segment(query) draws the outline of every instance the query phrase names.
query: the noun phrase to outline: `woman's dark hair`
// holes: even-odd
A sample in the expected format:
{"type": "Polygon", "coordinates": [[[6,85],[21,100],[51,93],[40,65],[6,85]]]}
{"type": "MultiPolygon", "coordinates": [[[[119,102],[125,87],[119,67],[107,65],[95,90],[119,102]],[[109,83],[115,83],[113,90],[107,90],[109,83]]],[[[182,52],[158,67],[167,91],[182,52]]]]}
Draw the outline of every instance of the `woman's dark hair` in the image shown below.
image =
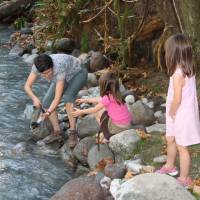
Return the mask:
{"type": "Polygon", "coordinates": [[[51,68],[53,68],[53,63],[52,59],[49,55],[45,54],[42,54],[38,56],[34,59],[34,63],[38,71],[41,73],[51,68]]]}
{"type": "Polygon", "coordinates": [[[120,91],[119,86],[119,82],[118,78],[116,78],[114,74],[110,72],[105,72],[107,73],[102,74],[99,80],[100,90],[100,96],[102,97],[106,95],[108,95],[109,98],[109,94],[112,94],[114,98],[117,102],[118,104],[122,104],[125,103],[124,99],[123,99],[121,94],[120,91]]]}
{"type": "Polygon", "coordinates": [[[168,38],[166,42],[165,43],[165,59],[169,75],[172,76],[175,71],[177,66],[180,66],[182,70],[184,76],[192,77],[195,73],[195,69],[193,57],[192,46],[189,40],[185,35],[181,34],[177,34],[168,38]]]}

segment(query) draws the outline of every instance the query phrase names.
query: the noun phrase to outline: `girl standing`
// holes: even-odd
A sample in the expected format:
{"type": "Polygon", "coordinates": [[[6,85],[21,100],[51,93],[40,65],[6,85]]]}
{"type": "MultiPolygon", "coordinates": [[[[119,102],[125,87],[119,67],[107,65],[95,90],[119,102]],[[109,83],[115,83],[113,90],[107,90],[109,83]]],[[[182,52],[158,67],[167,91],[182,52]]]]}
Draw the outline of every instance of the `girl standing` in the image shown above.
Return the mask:
{"type": "Polygon", "coordinates": [[[99,124],[102,131],[106,140],[104,142],[108,142],[110,137],[114,134],[121,132],[130,128],[132,120],[132,117],[128,110],[128,109],[120,93],[119,86],[119,82],[116,78],[113,73],[107,72],[101,76],[99,80],[100,90],[100,97],[91,98],[87,99],[79,99],[78,98],[77,103],[91,103],[96,104],[96,106],[91,108],[85,109],[84,110],[76,109],[75,110],[72,114],[73,117],[77,117],[81,115],[92,113],[95,114],[96,119],[99,124]]]}
{"type": "Polygon", "coordinates": [[[181,34],[177,34],[168,38],[165,44],[165,58],[168,71],[170,78],[169,86],[168,90],[166,106],[166,129],[167,151],[167,162],[161,169],[157,170],[158,173],[162,173],[172,175],[177,175],[178,172],[175,166],[175,161],[178,148],[180,163],[180,174],[177,179],[180,184],[187,188],[191,186],[192,182],[189,176],[189,172],[191,163],[190,155],[188,150],[188,146],[200,143],[200,129],[199,114],[196,89],[195,70],[194,64],[193,62],[192,47],[187,37],[181,34]]]}

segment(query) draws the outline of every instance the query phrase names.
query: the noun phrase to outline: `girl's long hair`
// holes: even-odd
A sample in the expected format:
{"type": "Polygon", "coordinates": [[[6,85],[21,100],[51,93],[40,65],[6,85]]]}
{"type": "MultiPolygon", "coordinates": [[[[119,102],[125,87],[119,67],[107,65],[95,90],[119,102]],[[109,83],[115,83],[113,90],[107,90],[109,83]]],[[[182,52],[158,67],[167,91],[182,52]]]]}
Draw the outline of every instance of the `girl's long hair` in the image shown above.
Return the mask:
{"type": "Polygon", "coordinates": [[[182,70],[184,76],[190,77],[194,75],[195,73],[195,69],[193,57],[192,46],[189,40],[185,35],[181,34],[177,34],[168,38],[165,44],[165,59],[169,75],[172,76],[176,69],[179,65],[182,70]]]}
{"type": "Polygon", "coordinates": [[[125,103],[125,102],[120,92],[119,86],[119,82],[118,78],[116,78],[114,74],[110,72],[105,72],[107,73],[102,74],[99,80],[100,90],[100,96],[102,97],[106,95],[109,97],[110,94],[113,95],[114,99],[116,100],[118,104],[122,104],[125,103]]]}

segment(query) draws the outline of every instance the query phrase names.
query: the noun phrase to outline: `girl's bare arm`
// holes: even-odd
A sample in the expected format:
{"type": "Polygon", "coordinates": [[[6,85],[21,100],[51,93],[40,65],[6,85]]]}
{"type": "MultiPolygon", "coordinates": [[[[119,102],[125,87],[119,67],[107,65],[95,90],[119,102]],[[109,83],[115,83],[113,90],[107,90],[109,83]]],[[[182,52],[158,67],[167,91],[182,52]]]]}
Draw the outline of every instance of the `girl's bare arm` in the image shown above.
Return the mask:
{"type": "Polygon", "coordinates": [[[185,81],[184,77],[183,76],[179,74],[175,74],[173,78],[173,83],[174,93],[173,100],[170,107],[169,114],[172,118],[173,119],[174,119],[179,106],[180,106],[182,99],[182,89],[184,85],[185,81]]]}

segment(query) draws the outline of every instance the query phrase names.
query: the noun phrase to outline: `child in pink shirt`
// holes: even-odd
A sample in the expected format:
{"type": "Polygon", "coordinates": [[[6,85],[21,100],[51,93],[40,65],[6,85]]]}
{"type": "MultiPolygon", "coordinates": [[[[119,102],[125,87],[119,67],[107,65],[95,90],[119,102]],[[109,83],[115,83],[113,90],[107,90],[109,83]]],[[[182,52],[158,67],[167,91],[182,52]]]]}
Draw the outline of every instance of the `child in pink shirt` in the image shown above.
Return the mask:
{"type": "Polygon", "coordinates": [[[72,112],[73,117],[77,117],[81,115],[92,113],[95,114],[96,119],[100,126],[100,128],[103,133],[106,140],[104,141],[109,141],[109,138],[114,134],[121,132],[130,128],[132,120],[132,117],[125,103],[125,102],[120,93],[119,86],[119,80],[115,77],[113,73],[109,72],[107,72],[102,75],[99,80],[100,90],[100,97],[91,98],[85,99],[79,99],[75,102],[79,103],[89,103],[96,104],[95,107],[90,108],[82,110],[76,108],[74,112],[72,112]]]}

